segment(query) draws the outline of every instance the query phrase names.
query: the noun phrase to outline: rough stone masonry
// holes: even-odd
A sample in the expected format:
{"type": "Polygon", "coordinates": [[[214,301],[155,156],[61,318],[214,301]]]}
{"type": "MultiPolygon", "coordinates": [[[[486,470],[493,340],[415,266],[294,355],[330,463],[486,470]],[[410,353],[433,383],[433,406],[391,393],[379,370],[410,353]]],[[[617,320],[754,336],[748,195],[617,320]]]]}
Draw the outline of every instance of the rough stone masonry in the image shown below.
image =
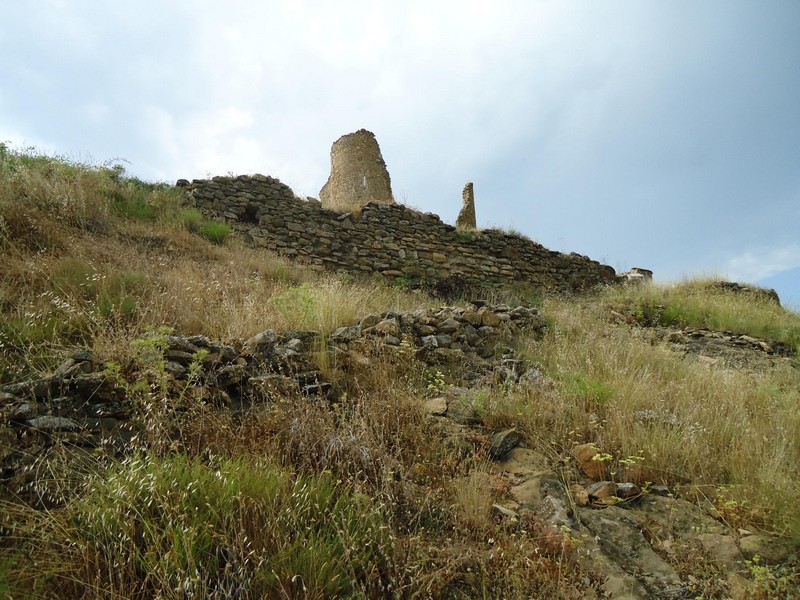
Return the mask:
{"type": "Polygon", "coordinates": [[[366,128],[343,136],[333,143],[331,150],[331,174],[320,192],[320,199],[324,207],[332,210],[343,211],[356,209],[369,202],[384,204],[394,204],[390,178],[375,135],[366,128]]]}
{"type": "Polygon", "coordinates": [[[419,212],[399,204],[366,203],[358,213],[327,210],[317,202],[297,198],[290,188],[275,178],[261,175],[215,178],[209,180],[196,180],[182,185],[188,202],[202,210],[206,216],[228,222],[244,240],[257,247],[263,247],[322,269],[360,273],[375,273],[413,283],[417,281],[434,282],[458,281],[477,286],[505,286],[524,283],[550,291],[573,291],[615,281],[615,269],[583,256],[552,251],[537,243],[519,236],[493,230],[461,232],[432,214],[419,212]]]}
{"type": "Polygon", "coordinates": [[[456,227],[459,229],[476,229],[476,218],[473,182],[468,182],[465,186],[462,193],[463,205],[461,210],[458,215],[456,222],[456,227]]]}

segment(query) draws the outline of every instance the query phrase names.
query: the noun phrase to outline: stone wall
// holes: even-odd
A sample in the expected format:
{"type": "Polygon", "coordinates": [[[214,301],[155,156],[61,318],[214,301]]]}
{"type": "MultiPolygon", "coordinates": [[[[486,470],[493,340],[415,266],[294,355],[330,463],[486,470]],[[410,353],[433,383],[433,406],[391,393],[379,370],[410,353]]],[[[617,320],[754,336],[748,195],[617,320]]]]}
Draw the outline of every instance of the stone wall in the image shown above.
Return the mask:
{"type": "Polygon", "coordinates": [[[326,269],[365,273],[376,273],[409,281],[436,282],[449,281],[472,285],[500,286],[525,282],[546,290],[572,291],[615,280],[614,269],[581,255],[554,252],[528,239],[494,230],[460,232],[433,214],[418,212],[402,205],[367,203],[358,214],[337,212],[323,208],[319,202],[295,197],[290,188],[274,178],[261,175],[194,180],[183,187],[188,200],[208,216],[228,221],[248,242],[326,269]]]}
{"type": "MultiPolygon", "coordinates": [[[[430,308],[405,313],[389,312],[364,316],[360,321],[331,332],[307,331],[276,332],[268,329],[241,343],[228,344],[199,335],[189,336],[163,335],[153,337],[153,351],[143,363],[135,360],[127,365],[124,374],[112,375],[108,365],[89,350],[76,348],[52,374],[0,386],[0,489],[24,496],[33,475],[32,465],[46,456],[49,448],[57,444],[74,450],[103,448],[120,454],[141,446],[146,419],[154,418],[135,383],[154,376],[153,361],[161,364],[156,389],[168,389],[166,397],[158,390],[160,410],[182,413],[186,402],[200,402],[242,415],[255,406],[293,397],[337,401],[343,392],[353,394],[353,379],[342,376],[329,381],[318,367],[320,347],[330,354],[325,363],[334,366],[343,375],[349,375],[377,355],[384,360],[396,355],[407,364],[409,349],[421,365],[443,370],[459,385],[489,386],[493,383],[532,383],[539,373],[512,353],[509,336],[524,330],[525,335],[541,335],[546,323],[536,308],[499,305],[430,308]]],[[[466,423],[479,414],[473,406],[461,404],[445,407],[447,417],[466,423]]]]}

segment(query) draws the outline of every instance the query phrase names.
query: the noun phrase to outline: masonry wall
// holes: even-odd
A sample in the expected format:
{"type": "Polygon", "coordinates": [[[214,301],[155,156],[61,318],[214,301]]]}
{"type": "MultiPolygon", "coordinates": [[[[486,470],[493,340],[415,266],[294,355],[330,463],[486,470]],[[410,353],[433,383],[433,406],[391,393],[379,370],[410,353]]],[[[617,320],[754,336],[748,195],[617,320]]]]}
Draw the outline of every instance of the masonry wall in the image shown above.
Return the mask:
{"type": "Polygon", "coordinates": [[[468,284],[501,286],[516,282],[526,282],[547,290],[572,291],[615,280],[614,269],[584,256],[551,251],[530,240],[496,231],[460,232],[433,214],[417,212],[402,205],[366,204],[360,214],[340,213],[324,209],[318,201],[298,199],[289,187],[272,177],[254,175],[195,180],[184,186],[187,199],[209,216],[225,220],[250,243],[325,269],[380,274],[389,277],[429,281],[458,280],[468,284]]]}

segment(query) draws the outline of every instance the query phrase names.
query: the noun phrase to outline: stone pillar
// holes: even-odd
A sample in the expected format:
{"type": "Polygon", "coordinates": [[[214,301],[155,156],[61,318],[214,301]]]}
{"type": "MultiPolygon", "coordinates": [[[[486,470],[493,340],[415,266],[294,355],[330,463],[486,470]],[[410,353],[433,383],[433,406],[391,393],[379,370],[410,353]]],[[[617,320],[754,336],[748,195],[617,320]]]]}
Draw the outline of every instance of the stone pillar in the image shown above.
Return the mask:
{"type": "Polygon", "coordinates": [[[364,129],[342,136],[331,147],[331,174],[320,192],[320,200],[325,208],[340,211],[347,211],[355,209],[369,202],[388,204],[394,203],[389,175],[375,135],[364,129]]]}
{"type": "Polygon", "coordinates": [[[473,182],[468,182],[465,186],[462,193],[463,202],[463,206],[456,220],[456,227],[460,229],[476,229],[476,218],[474,197],[473,182]]]}

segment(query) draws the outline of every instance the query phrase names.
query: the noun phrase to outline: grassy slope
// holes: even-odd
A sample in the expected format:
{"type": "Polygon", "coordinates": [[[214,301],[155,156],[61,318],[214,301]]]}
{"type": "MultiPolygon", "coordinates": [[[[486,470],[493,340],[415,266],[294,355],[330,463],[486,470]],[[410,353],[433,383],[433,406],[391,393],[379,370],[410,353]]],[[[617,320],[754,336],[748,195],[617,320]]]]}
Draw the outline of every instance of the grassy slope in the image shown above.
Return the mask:
{"type": "Polygon", "coordinates": [[[210,229],[196,210],[182,207],[180,190],[123,177],[118,170],[75,165],[58,160],[0,150],[0,248],[5,256],[0,267],[0,341],[5,351],[0,366],[0,382],[52,367],[64,345],[84,344],[100,352],[105,358],[119,360],[129,349],[129,342],[165,324],[182,334],[202,333],[218,339],[246,338],[267,328],[330,330],[363,314],[390,309],[408,309],[427,302],[415,294],[403,293],[397,289],[323,275],[262,251],[251,249],[218,235],[221,223],[215,223],[213,240],[225,243],[212,244],[202,234],[210,229]]]}
{"type": "MultiPolygon", "coordinates": [[[[535,522],[525,532],[498,530],[489,517],[490,502],[499,499],[483,454],[452,445],[421,412],[419,399],[430,393],[418,364],[375,363],[358,379],[361,389],[338,412],[293,401],[239,424],[202,406],[181,418],[186,444],[181,453],[151,453],[121,461],[98,457],[80,478],[65,473],[52,477],[62,508],[41,512],[13,502],[3,508],[14,530],[0,553],[0,589],[17,597],[54,597],[68,579],[71,597],[112,597],[138,588],[146,595],[205,597],[220,586],[244,580],[264,597],[382,596],[389,586],[410,596],[588,597],[593,581],[578,576],[565,544],[537,534],[535,522]],[[298,528],[309,531],[311,552],[303,552],[289,540],[298,528]],[[195,519],[188,509],[195,505],[209,510],[195,519]],[[484,551],[491,536],[495,551],[490,561],[484,551]]],[[[132,356],[132,341],[165,324],[184,334],[201,333],[220,339],[244,339],[266,328],[330,330],[368,313],[435,303],[431,298],[380,284],[324,275],[238,243],[182,205],[177,191],[127,178],[119,169],[97,168],[0,148],[0,245],[5,258],[0,265],[0,381],[7,382],[51,370],[70,346],[90,346],[104,359],[123,363],[132,356]]],[[[484,417],[490,426],[519,426],[532,444],[568,462],[571,444],[591,440],[610,455],[618,471],[639,482],[691,485],[717,503],[732,523],[800,536],[800,410],[800,376],[796,361],[768,372],[733,372],[711,369],[674,353],[609,320],[611,309],[699,327],[719,328],[798,344],[800,319],[796,313],[694,283],[683,286],[612,290],[595,298],[550,298],[543,309],[552,325],[544,341],[518,340],[520,351],[543,372],[550,384],[533,388],[488,390],[484,417]],[[644,424],[631,417],[636,411],[652,411],[665,419],[644,424]]]]}

